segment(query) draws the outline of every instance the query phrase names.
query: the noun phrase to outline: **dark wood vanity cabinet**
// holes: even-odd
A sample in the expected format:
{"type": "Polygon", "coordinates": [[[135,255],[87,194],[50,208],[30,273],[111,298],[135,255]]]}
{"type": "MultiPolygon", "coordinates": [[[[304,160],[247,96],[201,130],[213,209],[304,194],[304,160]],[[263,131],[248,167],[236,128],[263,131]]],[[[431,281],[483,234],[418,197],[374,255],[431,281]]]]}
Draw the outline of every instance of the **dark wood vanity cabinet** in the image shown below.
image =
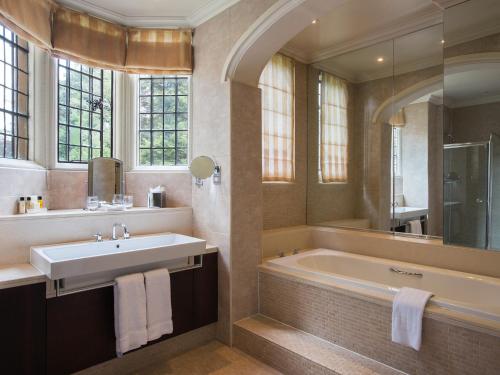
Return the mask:
{"type": "MultiPolygon", "coordinates": [[[[116,357],[115,344],[113,287],[106,287],[89,291],[53,298],[47,300],[47,374],[54,375],[72,373],[116,357]]],[[[171,274],[172,315],[174,330],[172,334],[164,336],[152,343],[159,342],[217,321],[217,253],[203,255],[203,267],[171,274]]]]}
{"type": "Polygon", "coordinates": [[[0,374],[33,375],[43,374],[45,367],[45,342],[46,294],[45,283],[41,283],[0,290],[0,374]]]}

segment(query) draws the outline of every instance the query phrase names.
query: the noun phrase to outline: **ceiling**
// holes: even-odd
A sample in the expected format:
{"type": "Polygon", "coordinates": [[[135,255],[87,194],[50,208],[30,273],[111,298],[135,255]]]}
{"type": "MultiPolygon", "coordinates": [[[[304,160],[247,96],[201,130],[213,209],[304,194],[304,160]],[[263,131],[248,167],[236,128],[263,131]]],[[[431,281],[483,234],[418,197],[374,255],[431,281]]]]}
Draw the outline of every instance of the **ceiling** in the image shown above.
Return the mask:
{"type": "Polygon", "coordinates": [[[355,49],[364,47],[421,29],[441,22],[442,16],[440,8],[430,0],[349,0],[338,7],[332,12],[320,18],[316,24],[312,24],[294,38],[284,47],[283,51],[301,61],[308,63],[320,61],[355,49]]]}
{"type": "Polygon", "coordinates": [[[470,70],[445,75],[444,85],[446,94],[446,105],[453,108],[496,102],[500,102],[500,80],[496,77],[500,77],[500,64],[478,64],[475,69],[468,69],[470,70]]]}
{"type": "Polygon", "coordinates": [[[240,0],[57,0],[57,2],[70,8],[86,12],[104,19],[128,26],[149,27],[195,27],[206,21],[230,6],[238,2],[240,0]]]}
{"type": "Polygon", "coordinates": [[[442,42],[442,25],[436,25],[398,38],[393,41],[388,41],[379,43],[347,53],[336,56],[314,63],[316,67],[339,76],[352,82],[361,82],[390,76],[394,74],[397,75],[438,65],[443,64],[442,42]],[[378,61],[381,57],[384,61],[378,61]]]}
{"type": "Polygon", "coordinates": [[[453,45],[479,38],[491,34],[500,32],[500,13],[499,0],[482,0],[480,1],[472,1],[463,3],[456,7],[449,8],[446,12],[444,19],[445,38],[448,45],[453,45]]]}

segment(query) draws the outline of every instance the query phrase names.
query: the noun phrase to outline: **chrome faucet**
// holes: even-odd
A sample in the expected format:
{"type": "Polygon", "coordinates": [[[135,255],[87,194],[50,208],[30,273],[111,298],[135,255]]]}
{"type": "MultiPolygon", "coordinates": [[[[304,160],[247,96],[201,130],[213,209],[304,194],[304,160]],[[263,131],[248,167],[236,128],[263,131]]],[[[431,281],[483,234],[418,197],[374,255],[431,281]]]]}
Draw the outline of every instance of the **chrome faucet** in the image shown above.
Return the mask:
{"type": "Polygon", "coordinates": [[[118,239],[116,235],[116,229],[117,227],[121,227],[123,230],[123,239],[128,239],[130,238],[130,234],[127,229],[127,226],[124,224],[119,223],[115,223],[113,226],[112,232],[112,236],[111,240],[116,240],[118,239]]]}
{"type": "Polygon", "coordinates": [[[98,234],[94,234],[93,237],[95,238],[96,242],[103,242],[103,238],[101,234],[102,233],[96,233],[98,234]]]}

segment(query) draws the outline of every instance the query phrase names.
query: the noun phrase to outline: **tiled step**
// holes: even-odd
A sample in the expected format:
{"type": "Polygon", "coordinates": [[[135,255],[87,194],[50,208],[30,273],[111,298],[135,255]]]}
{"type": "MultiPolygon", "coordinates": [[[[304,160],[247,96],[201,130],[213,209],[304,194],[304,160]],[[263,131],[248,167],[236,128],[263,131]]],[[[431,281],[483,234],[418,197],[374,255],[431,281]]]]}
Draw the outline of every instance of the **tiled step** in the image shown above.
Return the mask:
{"type": "Polygon", "coordinates": [[[304,375],[309,374],[348,375],[400,375],[404,373],[324,340],[317,337],[261,315],[257,315],[235,322],[233,340],[234,346],[286,374],[299,374],[304,375]]]}

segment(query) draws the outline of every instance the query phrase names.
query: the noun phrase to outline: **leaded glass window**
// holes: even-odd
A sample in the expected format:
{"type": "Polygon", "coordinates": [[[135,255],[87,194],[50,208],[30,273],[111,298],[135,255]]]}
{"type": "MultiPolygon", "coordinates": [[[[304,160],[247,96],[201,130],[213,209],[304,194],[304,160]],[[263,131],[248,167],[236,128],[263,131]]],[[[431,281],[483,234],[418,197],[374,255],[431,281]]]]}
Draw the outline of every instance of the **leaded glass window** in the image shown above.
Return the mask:
{"type": "Polygon", "coordinates": [[[160,76],[140,75],[139,80],[139,112],[138,147],[139,154],[138,163],[141,166],[184,166],[188,164],[189,94],[189,78],[179,76],[160,76]]]}
{"type": "Polygon", "coordinates": [[[29,156],[29,115],[28,111],[29,103],[29,50],[28,43],[5,27],[0,24],[0,158],[28,160],[29,156]]]}
{"type": "Polygon", "coordinates": [[[63,163],[87,163],[90,159],[98,157],[113,157],[113,72],[109,70],[94,68],[67,60],[59,59],[58,64],[58,162],[63,163]]]}

